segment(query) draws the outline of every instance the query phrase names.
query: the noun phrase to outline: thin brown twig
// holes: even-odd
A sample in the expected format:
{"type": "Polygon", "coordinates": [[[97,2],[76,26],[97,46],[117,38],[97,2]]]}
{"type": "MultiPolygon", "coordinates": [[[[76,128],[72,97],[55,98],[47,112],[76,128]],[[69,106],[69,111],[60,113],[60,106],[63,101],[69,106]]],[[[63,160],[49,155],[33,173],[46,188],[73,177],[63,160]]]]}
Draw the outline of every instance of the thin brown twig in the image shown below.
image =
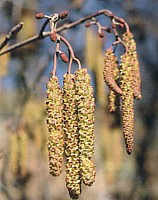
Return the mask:
{"type": "Polygon", "coordinates": [[[9,32],[6,36],[5,38],[0,45],[0,50],[4,48],[13,37],[15,35],[21,30],[23,26],[23,22],[20,22],[20,23],[14,26],[9,32]]]}
{"type": "MultiPolygon", "coordinates": [[[[71,45],[67,40],[66,38],[60,35],[60,38],[63,43],[64,41],[64,44],[68,47],[70,54],[70,62],[72,57],[72,62],[73,60],[76,61],[79,67],[79,70],[81,68],[81,64],[79,59],[75,57],[73,49],[71,45]]],[[[68,73],[71,72],[71,67],[72,63],[71,62],[68,68],[68,73]]]]}
{"type": "MultiPolygon", "coordinates": [[[[71,23],[62,25],[62,26],[56,29],[57,34],[58,33],[65,30],[72,28],[80,24],[84,23],[84,22],[100,15],[104,15],[110,17],[111,19],[115,19],[118,23],[123,24],[125,25],[126,29],[126,31],[129,31],[129,27],[125,20],[121,18],[114,15],[111,11],[104,9],[93,14],[82,18],[71,23]]],[[[24,41],[23,41],[11,46],[7,49],[1,52],[0,51],[0,56],[1,56],[14,50],[21,47],[31,43],[38,40],[42,39],[50,35],[50,32],[43,32],[42,37],[41,36],[41,31],[40,34],[34,36],[24,41]]]]}
{"type": "Polygon", "coordinates": [[[54,60],[53,65],[54,63],[53,68],[52,72],[51,72],[54,77],[56,75],[57,61],[57,51],[55,51],[54,56],[54,60]]]}

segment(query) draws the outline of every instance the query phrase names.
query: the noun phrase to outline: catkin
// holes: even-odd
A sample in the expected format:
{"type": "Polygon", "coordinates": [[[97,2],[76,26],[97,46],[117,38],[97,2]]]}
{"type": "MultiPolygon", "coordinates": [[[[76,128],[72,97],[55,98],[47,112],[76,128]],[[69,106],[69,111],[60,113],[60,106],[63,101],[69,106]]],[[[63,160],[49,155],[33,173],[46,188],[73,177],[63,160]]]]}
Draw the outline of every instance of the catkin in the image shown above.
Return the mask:
{"type": "Polygon", "coordinates": [[[110,89],[108,97],[108,108],[109,112],[115,112],[116,108],[115,102],[116,100],[116,93],[114,91],[110,89]]]}
{"type": "Polygon", "coordinates": [[[92,175],[90,175],[85,177],[85,173],[82,172],[86,171],[86,169],[84,163],[84,159],[88,159],[90,160],[93,158],[94,154],[94,142],[95,138],[94,133],[94,119],[95,101],[93,95],[93,89],[90,84],[90,77],[88,74],[86,69],[80,69],[76,71],[75,76],[76,95],[78,114],[78,119],[79,139],[79,146],[80,158],[81,174],[82,180],[87,180],[87,182],[88,182],[87,178],[91,178],[89,180],[92,184],[95,180],[95,178],[93,170],[91,170],[92,175]],[[92,176],[93,177],[93,181],[92,178],[92,176]]]}
{"type": "Polygon", "coordinates": [[[90,186],[94,183],[96,174],[96,168],[94,162],[88,158],[84,157],[82,157],[82,169],[81,167],[82,171],[82,179],[84,184],[88,186],[90,186]]]}
{"type": "Polygon", "coordinates": [[[27,171],[27,159],[28,153],[27,155],[28,149],[28,137],[26,132],[22,129],[20,129],[19,132],[19,138],[18,136],[19,142],[18,140],[19,144],[19,164],[20,170],[22,175],[25,175],[27,171]]]}
{"type": "Polygon", "coordinates": [[[126,45],[126,50],[130,59],[129,63],[130,61],[132,66],[133,81],[132,85],[134,93],[134,97],[137,99],[141,99],[141,80],[140,73],[139,64],[136,48],[136,43],[134,39],[133,35],[131,32],[127,32],[123,34],[123,41],[126,45]]]}
{"type": "Polygon", "coordinates": [[[8,167],[14,175],[15,174],[16,174],[18,170],[18,160],[19,154],[18,141],[18,137],[16,133],[12,133],[10,136],[9,143],[9,154],[8,163],[8,167]]]}
{"type": "Polygon", "coordinates": [[[122,125],[124,138],[126,146],[126,150],[129,155],[132,152],[134,144],[134,99],[133,90],[132,86],[133,82],[132,67],[133,67],[131,62],[130,61],[130,57],[127,52],[121,56],[120,76],[120,86],[122,91],[121,100],[121,109],[122,125]]]}
{"type": "Polygon", "coordinates": [[[103,72],[105,84],[106,83],[110,89],[119,94],[122,94],[122,92],[120,88],[117,84],[115,80],[114,73],[115,68],[119,67],[118,66],[117,61],[117,59],[113,52],[112,48],[110,48],[106,50],[104,58],[104,68],[103,72]]]}
{"type": "Polygon", "coordinates": [[[64,108],[63,112],[64,120],[65,143],[65,147],[66,167],[66,186],[68,189],[71,198],[76,199],[77,199],[81,192],[80,168],[79,151],[79,140],[78,125],[77,116],[76,99],[74,79],[74,75],[70,74],[66,74],[64,75],[63,94],[63,98],[64,108]]]}
{"type": "MultiPolygon", "coordinates": [[[[114,112],[116,109],[116,103],[115,105],[116,101],[117,93],[115,92],[111,89],[109,90],[108,101],[108,108],[109,112],[114,112]]],[[[115,60],[115,65],[113,65],[112,76],[115,81],[118,81],[119,79],[119,72],[117,60],[116,56],[114,54],[115,60]]]]}
{"type": "Polygon", "coordinates": [[[62,168],[63,159],[64,147],[64,137],[62,125],[63,121],[62,108],[63,110],[62,92],[59,85],[58,78],[55,76],[51,76],[47,85],[47,99],[46,103],[47,109],[47,124],[49,133],[48,140],[48,146],[49,166],[49,171],[51,175],[55,176],[59,176],[61,172],[62,168]]]}

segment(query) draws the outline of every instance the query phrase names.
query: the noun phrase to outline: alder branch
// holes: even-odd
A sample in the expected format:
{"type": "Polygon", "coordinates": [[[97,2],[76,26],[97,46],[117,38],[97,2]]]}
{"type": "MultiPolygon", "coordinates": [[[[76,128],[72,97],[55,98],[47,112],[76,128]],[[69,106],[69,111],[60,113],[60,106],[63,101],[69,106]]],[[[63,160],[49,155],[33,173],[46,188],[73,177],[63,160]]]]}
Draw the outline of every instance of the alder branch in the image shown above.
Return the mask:
{"type": "Polygon", "coordinates": [[[23,26],[23,22],[22,22],[18,24],[12,28],[6,36],[5,38],[0,45],[0,50],[4,48],[13,37],[21,30],[23,26]]]}
{"type": "MultiPolygon", "coordinates": [[[[70,29],[89,20],[93,18],[102,15],[106,15],[104,16],[110,17],[111,21],[114,19],[117,23],[118,24],[123,25],[126,29],[127,33],[129,31],[129,27],[125,20],[124,19],[114,15],[111,11],[104,9],[103,10],[99,10],[99,11],[93,14],[82,18],[71,23],[67,24],[65,24],[61,26],[56,29],[56,33],[58,33],[68,29],[70,29]]],[[[39,40],[43,39],[51,34],[51,32],[42,32],[42,34],[41,35],[41,31],[43,31],[45,26],[48,22],[46,21],[42,27],[40,33],[34,36],[16,44],[12,45],[7,49],[3,51],[0,52],[0,56],[1,56],[7,53],[11,52],[16,49],[31,43],[36,41],[39,40]]]]}

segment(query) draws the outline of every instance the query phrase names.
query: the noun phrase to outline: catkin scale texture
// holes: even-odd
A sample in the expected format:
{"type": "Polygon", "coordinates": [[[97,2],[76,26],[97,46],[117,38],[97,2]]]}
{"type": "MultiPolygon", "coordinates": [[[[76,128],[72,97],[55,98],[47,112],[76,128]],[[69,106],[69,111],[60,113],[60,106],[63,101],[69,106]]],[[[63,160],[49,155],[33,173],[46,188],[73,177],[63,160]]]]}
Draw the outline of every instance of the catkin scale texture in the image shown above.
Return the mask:
{"type": "MultiPolygon", "coordinates": [[[[117,93],[111,89],[109,89],[108,102],[108,108],[109,112],[114,112],[116,109],[116,105],[115,105],[117,93]]],[[[110,68],[112,69],[111,72],[112,78],[116,81],[118,81],[119,77],[119,72],[117,58],[113,53],[113,66],[110,68]]]]}
{"type": "Polygon", "coordinates": [[[46,120],[49,133],[48,138],[48,146],[49,166],[49,171],[51,175],[55,176],[59,176],[61,172],[62,168],[63,159],[64,147],[64,138],[62,125],[63,121],[62,108],[63,110],[62,93],[62,92],[59,85],[58,78],[55,76],[51,76],[47,85],[47,98],[46,102],[47,110],[47,120],[46,120]]]}
{"type": "Polygon", "coordinates": [[[85,172],[87,167],[88,166],[84,165],[84,159],[88,159],[90,163],[92,158],[93,158],[94,154],[94,142],[95,138],[94,133],[94,119],[95,101],[93,95],[93,89],[90,84],[90,77],[88,74],[86,69],[80,69],[76,71],[75,76],[76,95],[76,99],[78,114],[78,119],[79,139],[79,150],[80,156],[79,154],[80,160],[81,174],[82,180],[86,180],[88,182],[86,183],[90,182],[92,182],[88,184],[86,185],[91,185],[95,180],[95,174],[93,170],[90,171],[92,174],[87,177],[85,177],[85,172]],[[90,178],[89,181],[88,181],[88,178],[90,178]],[[92,179],[93,176],[93,181],[92,179]]]}
{"type": "Polygon", "coordinates": [[[82,172],[82,179],[84,184],[88,186],[90,186],[94,183],[96,174],[96,169],[95,165],[93,161],[85,157],[83,157],[82,160],[82,166],[81,170],[82,168],[81,174],[82,172]]]}
{"type": "Polygon", "coordinates": [[[68,189],[71,198],[75,199],[76,197],[77,199],[81,192],[80,167],[79,152],[79,145],[78,147],[79,141],[78,125],[77,116],[76,99],[75,88],[74,79],[74,75],[70,74],[66,74],[64,75],[63,94],[63,99],[64,107],[63,111],[64,121],[65,144],[65,148],[66,166],[66,186],[68,189]]]}
{"type": "Polygon", "coordinates": [[[130,58],[127,52],[121,56],[120,76],[120,85],[122,92],[122,94],[120,98],[121,100],[121,107],[120,111],[121,111],[122,122],[122,126],[124,138],[126,146],[126,150],[129,155],[133,150],[134,144],[134,98],[132,85],[133,81],[132,68],[133,67],[130,61],[130,58]]]}
{"type": "Polygon", "coordinates": [[[15,133],[12,133],[9,139],[9,156],[8,165],[9,171],[10,169],[12,173],[15,174],[17,173],[18,169],[19,153],[18,137],[19,136],[15,133]]]}
{"type": "Polygon", "coordinates": [[[141,99],[141,80],[140,73],[139,64],[136,48],[136,43],[134,39],[133,34],[130,32],[128,32],[123,34],[123,40],[126,45],[126,50],[130,59],[131,64],[133,65],[132,70],[133,77],[133,81],[132,85],[134,93],[134,97],[137,99],[141,99]]]}

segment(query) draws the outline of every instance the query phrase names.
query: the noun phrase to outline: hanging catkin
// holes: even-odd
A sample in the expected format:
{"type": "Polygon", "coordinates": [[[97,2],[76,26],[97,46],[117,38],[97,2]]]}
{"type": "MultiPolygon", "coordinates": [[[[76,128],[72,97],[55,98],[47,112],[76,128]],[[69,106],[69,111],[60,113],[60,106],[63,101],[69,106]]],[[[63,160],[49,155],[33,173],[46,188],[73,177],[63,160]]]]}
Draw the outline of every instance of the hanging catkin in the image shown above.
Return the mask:
{"type": "MultiPolygon", "coordinates": [[[[108,102],[108,108],[109,112],[114,112],[116,109],[116,104],[115,106],[116,101],[117,93],[111,89],[109,89],[108,102]]],[[[111,68],[112,78],[117,82],[119,78],[119,72],[117,58],[113,53],[113,66],[111,66],[111,68]]]]}
{"type": "Polygon", "coordinates": [[[115,100],[116,102],[116,93],[112,90],[110,89],[108,97],[108,108],[109,112],[114,112],[116,109],[115,100]]]}
{"type": "Polygon", "coordinates": [[[47,99],[46,103],[47,109],[47,124],[49,133],[48,140],[48,144],[49,164],[49,171],[51,175],[56,176],[60,175],[62,168],[63,159],[64,147],[64,143],[63,130],[62,126],[63,120],[62,111],[63,107],[62,96],[62,92],[59,85],[58,78],[55,76],[51,76],[47,85],[47,99]]]}
{"type": "Polygon", "coordinates": [[[139,64],[136,48],[136,43],[134,39],[133,34],[131,32],[127,32],[123,34],[123,41],[126,45],[126,50],[128,54],[132,67],[133,80],[133,84],[132,85],[134,93],[134,97],[138,99],[141,99],[141,80],[140,73],[139,64]]]}
{"type": "Polygon", "coordinates": [[[115,80],[114,71],[114,69],[118,67],[117,60],[117,59],[113,52],[112,48],[110,48],[106,50],[104,58],[104,70],[103,72],[105,84],[106,83],[110,89],[119,94],[122,94],[122,92],[120,88],[117,84],[115,80]]]}
{"type": "Polygon", "coordinates": [[[15,174],[17,173],[18,169],[19,152],[18,143],[18,137],[16,133],[11,133],[9,140],[9,152],[8,161],[8,165],[9,171],[10,169],[12,173],[15,174]]]}
{"type": "Polygon", "coordinates": [[[93,96],[93,89],[90,84],[90,77],[87,72],[87,69],[80,69],[76,71],[75,76],[76,95],[78,114],[78,118],[79,138],[79,145],[81,169],[81,175],[83,182],[87,185],[91,185],[95,180],[95,174],[94,170],[90,170],[91,174],[84,174],[87,169],[87,165],[84,164],[84,159],[88,160],[88,158],[90,163],[94,155],[94,142],[95,138],[94,133],[94,118],[95,102],[93,96]]]}
{"type": "Polygon", "coordinates": [[[82,179],[85,185],[90,186],[94,183],[96,174],[96,168],[93,160],[89,159],[90,158],[83,157],[82,162],[82,179]]]}
{"type": "Polygon", "coordinates": [[[76,199],[77,199],[81,192],[81,188],[80,169],[79,148],[79,140],[78,125],[77,116],[76,99],[74,79],[74,75],[70,74],[66,74],[64,75],[63,94],[63,98],[64,108],[63,112],[64,120],[65,143],[65,147],[66,167],[66,186],[68,189],[71,198],[76,199]]]}
{"type": "Polygon", "coordinates": [[[120,85],[122,92],[122,94],[120,98],[121,100],[121,108],[122,126],[124,138],[126,146],[127,153],[129,154],[132,152],[134,144],[134,98],[132,85],[133,83],[132,64],[130,59],[131,59],[127,52],[121,56],[120,76],[120,85]]]}
{"type": "Polygon", "coordinates": [[[27,171],[27,165],[28,149],[28,136],[25,130],[21,128],[22,129],[19,129],[18,139],[19,147],[19,164],[21,175],[24,175],[22,176],[26,175],[27,171]]]}

